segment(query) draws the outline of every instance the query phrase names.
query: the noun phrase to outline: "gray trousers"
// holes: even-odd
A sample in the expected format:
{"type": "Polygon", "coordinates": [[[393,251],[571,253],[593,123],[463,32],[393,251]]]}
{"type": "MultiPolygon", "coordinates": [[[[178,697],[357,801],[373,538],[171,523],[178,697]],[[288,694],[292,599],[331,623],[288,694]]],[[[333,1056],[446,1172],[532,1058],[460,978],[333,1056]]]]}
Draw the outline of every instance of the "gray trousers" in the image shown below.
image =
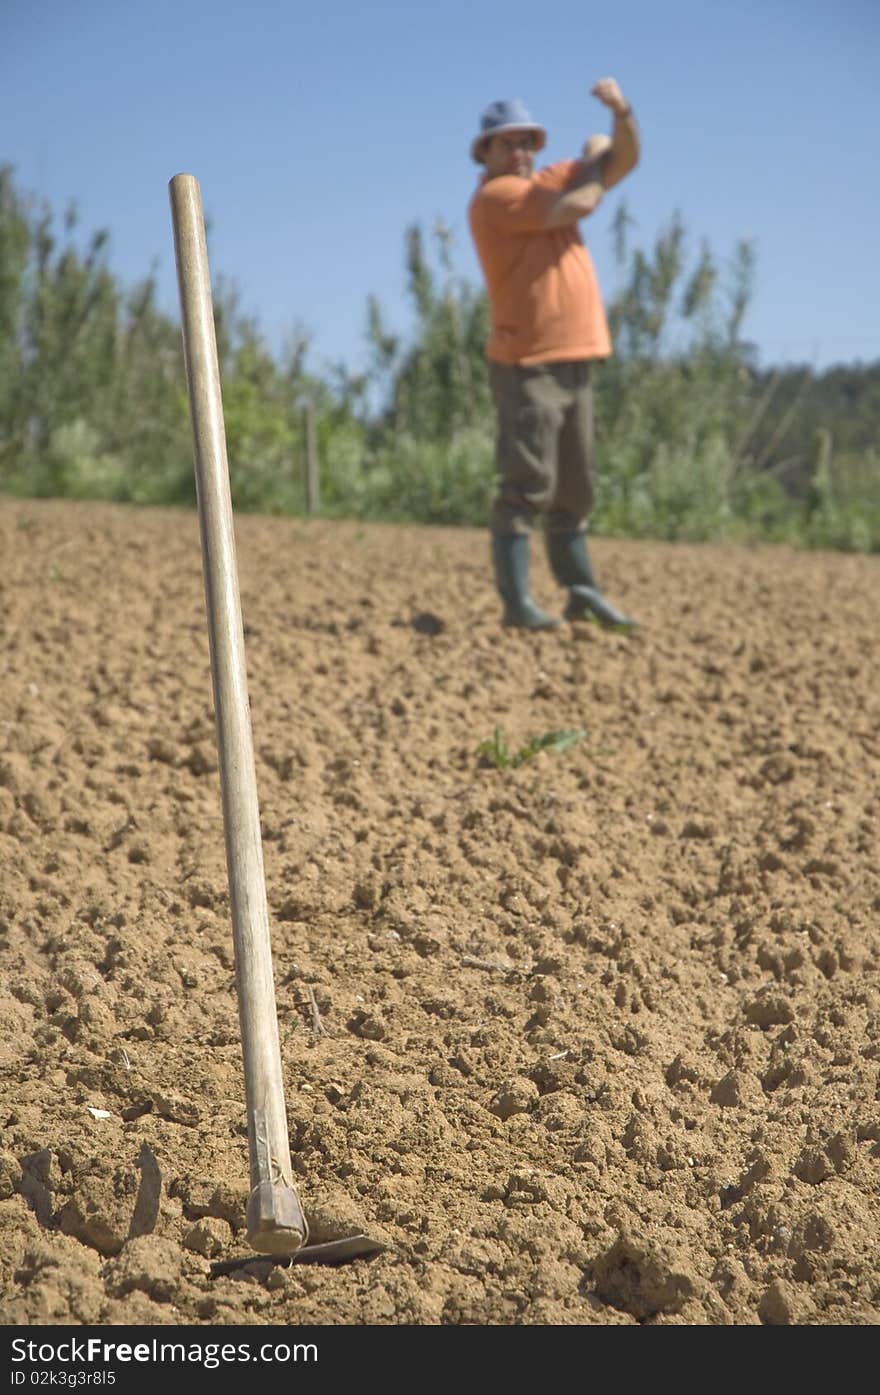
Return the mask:
{"type": "Polygon", "coordinates": [[[543,515],[548,533],[569,533],[583,531],[595,500],[594,430],[591,361],[581,360],[528,366],[489,363],[489,378],[497,415],[496,465],[499,485],[490,513],[490,529],[500,533],[529,533],[538,514],[543,515]]]}

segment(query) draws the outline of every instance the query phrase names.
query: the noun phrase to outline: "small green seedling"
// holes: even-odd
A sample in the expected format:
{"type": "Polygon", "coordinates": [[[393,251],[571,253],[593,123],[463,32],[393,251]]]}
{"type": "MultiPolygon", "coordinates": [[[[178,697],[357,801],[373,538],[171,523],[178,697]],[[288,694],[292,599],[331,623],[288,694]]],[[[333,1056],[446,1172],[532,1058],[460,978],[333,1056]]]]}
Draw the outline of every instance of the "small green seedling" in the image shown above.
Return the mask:
{"type": "Polygon", "coordinates": [[[493,766],[498,769],[507,769],[516,768],[536,755],[539,751],[546,750],[558,754],[562,754],[585,737],[586,732],[579,729],[572,729],[552,731],[531,739],[528,743],[515,752],[509,750],[506,739],[500,727],[496,725],[491,738],[481,743],[476,752],[477,756],[483,764],[493,766]]]}

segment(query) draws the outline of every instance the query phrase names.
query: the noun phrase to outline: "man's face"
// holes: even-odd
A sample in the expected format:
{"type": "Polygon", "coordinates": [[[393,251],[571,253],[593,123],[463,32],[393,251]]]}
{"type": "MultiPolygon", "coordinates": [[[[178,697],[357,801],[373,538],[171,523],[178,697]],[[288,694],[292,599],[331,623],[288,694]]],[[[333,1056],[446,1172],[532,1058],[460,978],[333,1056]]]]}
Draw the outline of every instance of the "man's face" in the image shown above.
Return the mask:
{"type": "Polygon", "coordinates": [[[535,148],[535,133],[527,130],[512,130],[495,135],[487,143],[485,150],[485,165],[488,177],[493,178],[502,175],[514,175],[526,178],[530,177],[533,169],[535,148]]]}

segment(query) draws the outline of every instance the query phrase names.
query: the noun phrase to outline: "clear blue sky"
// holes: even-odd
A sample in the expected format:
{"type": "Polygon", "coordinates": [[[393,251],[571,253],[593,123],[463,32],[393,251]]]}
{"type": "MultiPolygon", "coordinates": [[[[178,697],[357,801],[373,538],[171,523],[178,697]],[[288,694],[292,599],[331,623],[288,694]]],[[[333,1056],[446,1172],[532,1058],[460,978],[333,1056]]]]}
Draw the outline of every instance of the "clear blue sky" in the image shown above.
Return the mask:
{"type": "Polygon", "coordinates": [[[0,0],[0,162],[13,165],[19,187],[46,198],[59,214],[75,199],[85,231],[110,230],[112,270],[132,284],[157,263],[162,306],[177,311],[167,181],[180,170],[197,175],[212,226],[211,271],[234,281],[275,348],[297,323],[313,333],[312,368],[342,359],[355,369],[363,362],[366,297],[376,293],[393,328],[406,333],[409,317],[403,291],[403,233],[409,223],[443,220],[453,229],[460,271],[478,280],[464,213],[477,173],[467,154],[483,106],[499,96],[520,96],[549,130],[547,160],[575,155],[586,133],[610,128],[606,113],[588,93],[597,77],[615,75],[638,114],[644,146],[641,166],[583,227],[607,294],[615,288],[609,229],[617,199],[625,196],[640,240],[649,242],[677,208],[686,220],[695,253],[704,238],[723,262],[745,236],[757,250],[757,292],[743,334],[758,345],[762,363],[809,362],[816,366],[880,359],[880,177],[880,5],[874,0],[637,0],[618,5],[510,0],[298,4],[279,0],[0,0]]]}

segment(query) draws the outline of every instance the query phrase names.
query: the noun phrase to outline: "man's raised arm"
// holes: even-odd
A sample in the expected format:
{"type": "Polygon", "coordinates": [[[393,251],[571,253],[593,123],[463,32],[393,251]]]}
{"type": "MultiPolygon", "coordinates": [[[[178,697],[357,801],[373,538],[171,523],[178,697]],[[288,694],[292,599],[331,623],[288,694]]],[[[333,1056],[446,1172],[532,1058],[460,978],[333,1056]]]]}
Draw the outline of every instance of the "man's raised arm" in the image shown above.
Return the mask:
{"type": "MultiPolygon", "coordinates": [[[[615,79],[607,78],[597,81],[591,93],[612,111],[614,120],[610,144],[601,159],[602,179],[605,188],[609,189],[622,180],[637,164],[640,151],[638,130],[632,110],[615,79]]],[[[583,158],[587,158],[586,146],[583,158]]]]}
{"type": "Polygon", "coordinates": [[[566,227],[591,214],[598,207],[604,192],[622,180],[637,164],[639,156],[639,136],[632,110],[614,78],[598,80],[591,93],[613,112],[612,136],[592,135],[585,143],[581,153],[582,166],[579,176],[557,199],[547,217],[546,227],[566,227]]]}

